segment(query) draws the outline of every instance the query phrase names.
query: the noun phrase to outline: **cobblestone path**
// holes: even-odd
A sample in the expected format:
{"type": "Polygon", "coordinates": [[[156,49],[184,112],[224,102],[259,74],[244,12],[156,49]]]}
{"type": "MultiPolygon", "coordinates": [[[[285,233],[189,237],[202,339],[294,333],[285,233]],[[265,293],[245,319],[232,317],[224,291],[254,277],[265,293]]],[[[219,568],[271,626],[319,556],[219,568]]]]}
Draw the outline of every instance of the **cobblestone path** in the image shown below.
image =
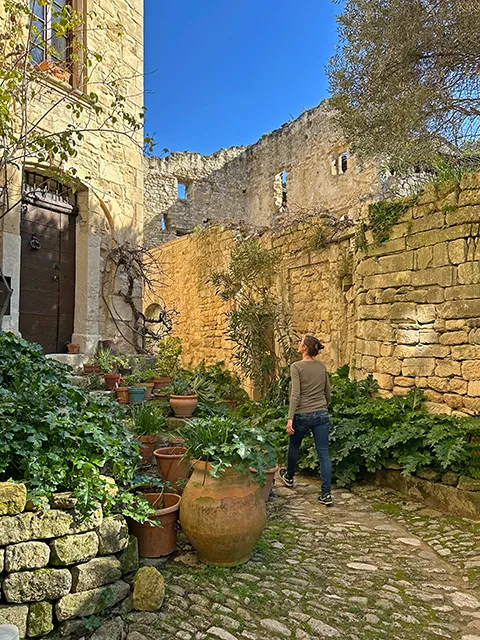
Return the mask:
{"type": "Polygon", "coordinates": [[[269,503],[269,523],[251,562],[237,569],[206,568],[197,564],[186,543],[177,558],[157,564],[166,578],[167,598],[160,614],[132,613],[127,616],[130,630],[129,640],[237,640],[342,638],[347,639],[430,640],[441,638],[460,640],[480,640],[480,523],[446,516],[417,504],[406,502],[398,494],[369,486],[334,493],[335,507],[327,510],[316,502],[319,487],[315,480],[300,479],[296,490],[277,487],[269,503]]]}

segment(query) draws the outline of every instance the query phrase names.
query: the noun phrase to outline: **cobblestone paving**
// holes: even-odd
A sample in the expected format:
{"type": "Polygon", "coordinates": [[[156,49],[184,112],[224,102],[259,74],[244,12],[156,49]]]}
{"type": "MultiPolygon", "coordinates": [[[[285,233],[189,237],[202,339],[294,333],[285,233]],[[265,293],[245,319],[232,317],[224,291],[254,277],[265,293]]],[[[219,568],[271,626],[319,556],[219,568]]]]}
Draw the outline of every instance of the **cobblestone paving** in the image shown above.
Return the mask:
{"type": "Polygon", "coordinates": [[[432,640],[440,638],[459,640],[480,640],[480,597],[478,574],[480,567],[480,523],[444,516],[421,505],[403,501],[399,494],[368,486],[334,493],[335,507],[328,510],[317,503],[318,482],[301,478],[296,490],[277,487],[269,503],[269,521],[265,532],[250,563],[235,569],[206,568],[195,563],[195,558],[185,541],[179,556],[159,564],[168,586],[166,602],[160,614],[132,613],[127,616],[131,640],[236,640],[344,638],[350,640],[384,639],[393,640],[432,640]]]}

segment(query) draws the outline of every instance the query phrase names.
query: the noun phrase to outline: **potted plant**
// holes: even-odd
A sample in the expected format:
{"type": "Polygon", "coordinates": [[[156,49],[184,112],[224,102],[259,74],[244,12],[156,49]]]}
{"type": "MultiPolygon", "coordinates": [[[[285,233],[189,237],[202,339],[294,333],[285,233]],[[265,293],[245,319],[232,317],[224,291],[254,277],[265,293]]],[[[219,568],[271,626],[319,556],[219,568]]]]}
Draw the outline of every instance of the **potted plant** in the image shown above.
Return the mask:
{"type": "Polygon", "coordinates": [[[109,349],[100,348],[95,355],[94,362],[99,366],[101,371],[104,375],[106,385],[109,390],[113,390],[120,382],[121,375],[118,371],[118,357],[113,354],[109,349]]]}
{"type": "Polygon", "coordinates": [[[121,404],[128,404],[130,400],[129,390],[127,386],[117,386],[114,390],[117,401],[121,404]]]}
{"type": "Polygon", "coordinates": [[[80,347],[78,344],[74,344],[69,342],[66,342],[67,352],[70,354],[78,354],[80,349],[80,347]]]}
{"type": "Polygon", "coordinates": [[[179,361],[182,351],[182,343],[180,337],[172,337],[168,336],[159,341],[158,345],[159,351],[155,371],[155,375],[151,378],[155,386],[154,391],[167,386],[171,383],[173,375],[178,371],[179,361]]]}
{"type": "Polygon", "coordinates": [[[199,560],[205,563],[223,566],[235,566],[249,560],[255,545],[262,533],[265,524],[266,510],[261,488],[265,481],[265,471],[276,465],[275,453],[264,432],[237,418],[229,416],[215,416],[186,422],[182,430],[187,454],[192,460],[193,472],[185,488],[180,509],[180,523],[185,534],[198,553],[199,560]],[[254,478],[250,468],[257,470],[254,478]]]}
{"type": "Polygon", "coordinates": [[[179,376],[172,380],[172,382],[166,390],[169,394],[169,402],[176,418],[191,418],[198,404],[198,396],[192,385],[185,379],[179,376]]]}
{"type": "Polygon", "coordinates": [[[132,366],[130,365],[129,356],[116,356],[118,372],[122,376],[132,375],[132,366]]]}
{"type": "Polygon", "coordinates": [[[147,488],[147,492],[142,492],[142,497],[146,499],[155,510],[144,522],[139,522],[129,518],[129,530],[138,540],[140,557],[156,558],[168,555],[174,552],[176,548],[178,515],[181,498],[179,494],[166,493],[162,487],[147,488]]]}
{"type": "Polygon", "coordinates": [[[83,367],[83,371],[85,375],[97,374],[101,374],[102,372],[100,366],[97,364],[84,364],[83,367]]]}
{"type": "Polygon", "coordinates": [[[138,406],[131,406],[129,425],[130,429],[141,444],[142,465],[150,465],[153,453],[159,434],[163,432],[165,428],[165,420],[163,414],[159,408],[151,404],[145,404],[138,406]]]}
{"type": "Polygon", "coordinates": [[[132,374],[125,377],[125,385],[131,388],[136,388],[143,389],[143,400],[148,400],[152,399],[153,383],[145,381],[149,376],[149,374],[141,371],[132,374]]]}
{"type": "Polygon", "coordinates": [[[188,479],[189,473],[191,469],[190,463],[186,456],[187,450],[183,443],[178,443],[172,442],[168,446],[159,448],[154,451],[154,455],[156,459],[158,471],[163,480],[173,486],[177,492],[182,493],[184,486],[184,481],[188,479]]]}
{"type": "Polygon", "coordinates": [[[69,71],[58,64],[48,60],[44,60],[38,64],[38,68],[52,76],[64,82],[69,82],[70,78],[70,71],[69,71]]]}

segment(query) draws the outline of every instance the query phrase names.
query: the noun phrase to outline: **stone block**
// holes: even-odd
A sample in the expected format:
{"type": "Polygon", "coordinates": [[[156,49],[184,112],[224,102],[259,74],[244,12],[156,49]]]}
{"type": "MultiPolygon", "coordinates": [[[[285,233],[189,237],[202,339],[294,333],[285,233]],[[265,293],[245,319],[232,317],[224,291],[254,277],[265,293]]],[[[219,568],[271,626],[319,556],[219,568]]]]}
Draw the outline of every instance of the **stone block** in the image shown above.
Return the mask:
{"type": "Polygon", "coordinates": [[[445,242],[433,245],[433,254],[432,267],[441,267],[449,265],[448,248],[448,243],[445,242]]]}
{"type": "Polygon", "coordinates": [[[480,174],[476,173],[465,173],[462,177],[460,184],[461,190],[474,189],[480,189],[480,174]]]}
{"type": "Polygon", "coordinates": [[[390,317],[392,321],[397,322],[415,322],[417,319],[417,306],[415,303],[401,302],[397,302],[392,304],[390,308],[390,317]]]}
{"type": "Polygon", "coordinates": [[[53,619],[53,607],[51,603],[47,602],[39,602],[31,604],[30,607],[27,625],[27,633],[28,637],[37,637],[44,636],[54,630],[53,619]]]}
{"type": "Polygon", "coordinates": [[[119,580],[122,575],[120,561],[114,556],[106,556],[92,559],[90,561],[71,568],[72,580],[72,592],[76,593],[93,589],[119,580]]]}
{"type": "Polygon", "coordinates": [[[448,359],[443,360],[437,360],[435,370],[435,375],[442,378],[445,377],[452,377],[461,375],[461,364],[448,359]]]}
{"type": "Polygon", "coordinates": [[[381,373],[385,373],[395,375],[400,375],[402,368],[402,361],[394,357],[379,357],[376,362],[376,370],[381,373]]]}
{"type": "Polygon", "coordinates": [[[101,625],[101,627],[95,631],[89,640],[124,640],[125,634],[125,626],[123,621],[121,617],[117,616],[112,620],[108,621],[101,625]]]}
{"type": "Polygon", "coordinates": [[[86,562],[97,556],[99,545],[99,541],[96,532],[93,531],[82,534],[72,535],[56,539],[49,544],[52,552],[51,559],[51,564],[55,566],[62,566],[86,562]]]}
{"type": "Polygon", "coordinates": [[[396,288],[390,288],[388,289],[383,289],[376,292],[375,297],[375,302],[379,304],[391,303],[395,300],[396,288]]]}
{"type": "Polygon", "coordinates": [[[451,264],[457,265],[462,263],[466,261],[467,251],[467,244],[465,239],[461,238],[461,239],[454,240],[448,243],[448,256],[451,264]]]}
{"type": "Polygon", "coordinates": [[[406,249],[406,238],[397,238],[399,239],[390,240],[386,242],[379,246],[373,244],[367,247],[366,255],[370,256],[385,255],[392,253],[395,253],[403,251],[406,249]]]}
{"type": "Polygon", "coordinates": [[[480,398],[474,397],[464,396],[463,405],[464,403],[464,410],[471,414],[476,416],[480,415],[480,398]]]}
{"type": "Polygon", "coordinates": [[[470,285],[461,285],[450,287],[445,290],[445,300],[449,301],[452,300],[465,300],[478,298],[479,294],[479,284],[472,284],[470,285]]]}
{"type": "Polygon", "coordinates": [[[416,471],[416,475],[420,478],[431,481],[432,482],[437,481],[440,479],[441,475],[439,472],[433,469],[426,467],[428,468],[420,468],[416,471]]]}
{"type": "Polygon", "coordinates": [[[462,377],[466,380],[480,380],[480,360],[468,360],[461,363],[461,371],[462,377]]]}
{"type": "Polygon", "coordinates": [[[389,357],[393,356],[395,345],[392,343],[386,343],[386,342],[381,344],[380,349],[380,355],[383,357],[389,357]]]}
{"type": "Polygon", "coordinates": [[[471,344],[480,345],[480,329],[473,329],[469,332],[468,341],[471,344]]]}
{"type": "Polygon", "coordinates": [[[433,245],[464,237],[469,237],[471,230],[470,224],[461,224],[461,225],[421,232],[407,237],[407,249],[417,249],[424,246],[433,245]]]}
{"type": "Polygon", "coordinates": [[[432,375],[435,369],[435,358],[407,358],[403,362],[402,369],[402,373],[403,377],[428,376],[432,375]]]}
{"type": "Polygon", "coordinates": [[[480,397],[480,380],[472,380],[468,382],[468,395],[474,397],[480,397]]]}
{"type": "Polygon", "coordinates": [[[480,195],[476,189],[465,189],[460,192],[459,199],[459,206],[462,207],[470,205],[475,205],[480,204],[480,195]]]}
{"type": "Polygon", "coordinates": [[[7,547],[5,553],[5,570],[10,573],[31,569],[37,569],[45,567],[49,563],[50,555],[50,549],[48,545],[42,542],[25,542],[12,545],[7,547]]]}
{"type": "Polygon", "coordinates": [[[373,373],[376,369],[376,360],[374,357],[370,356],[363,356],[362,359],[361,364],[361,368],[365,371],[369,373],[373,373]]]}
{"type": "Polygon", "coordinates": [[[416,219],[411,222],[409,228],[409,234],[415,234],[420,232],[427,231],[433,229],[439,229],[444,226],[445,216],[444,212],[435,212],[427,215],[416,219]]]}
{"type": "Polygon", "coordinates": [[[416,250],[416,268],[420,270],[424,270],[432,265],[433,257],[433,246],[431,245],[429,246],[421,247],[416,250]]]}
{"type": "Polygon", "coordinates": [[[444,358],[450,355],[450,347],[445,345],[437,344],[423,344],[415,346],[414,357],[418,358],[427,357],[444,358]]]}
{"type": "Polygon", "coordinates": [[[444,330],[449,331],[451,331],[463,329],[466,327],[466,321],[462,319],[459,320],[449,320],[445,321],[444,320],[445,324],[444,330]]]}
{"type": "MultiPolygon", "coordinates": [[[[415,251],[408,251],[397,254],[381,257],[378,259],[377,272],[382,272],[386,273],[391,272],[395,272],[409,270],[413,270],[414,266],[414,261],[415,251]]],[[[375,274],[375,271],[371,273],[375,274]]]]}
{"type": "Polygon", "coordinates": [[[480,317],[480,299],[474,299],[476,300],[454,301],[446,302],[439,307],[439,317],[446,319],[457,319],[476,318],[480,317]]]}
{"type": "Polygon", "coordinates": [[[135,577],[133,595],[133,605],[135,610],[140,611],[158,611],[161,607],[163,603],[165,595],[165,588],[164,579],[161,573],[154,567],[146,567],[140,568],[135,577]]]}
{"type": "Polygon", "coordinates": [[[414,357],[415,351],[415,347],[413,346],[401,345],[397,345],[394,350],[393,355],[394,357],[399,358],[403,358],[414,357]]]}
{"type": "Polygon", "coordinates": [[[0,516],[20,514],[25,508],[27,494],[25,485],[20,483],[6,482],[0,482],[0,516]]]}
{"type": "Polygon", "coordinates": [[[458,265],[458,283],[466,285],[473,284],[478,286],[479,288],[480,284],[480,264],[477,262],[468,262],[458,265]]]}
{"type": "Polygon", "coordinates": [[[123,516],[119,515],[116,515],[105,518],[97,531],[99,539],[99,555],[109,555],[114,554],[123,550],[128,546],[129,540],[129,534],[127,522],[123,516]]]}
{"type": "Polygon", "coordinates": [[[432,389],[437,392],[442,393],[448,392],[449,388],[449,380],[446,378],[442,378],[435,376],[430,376],[428,379],[428,386],[432,389]]]}
{"type": "Polygon", "coordinates": [[[442,266],[444,267],[429,268],[421,271],[413,272],[411,280],[413,286],[440,285],[442,287],[447,287],[453,284],[454,267],[448,266],[442,266]]]}
{"type": "Polygon", "coordinates": [[[480,479],[476,479],[465,476],[460,476],[457,488],[464,491],[469,491],[480,492],[480,479]]]}
{"type": "Polygon", "coordinates": [[[456,360],[473,360],[477,359],[480,360],[480,345],[470,344],[463,345],[451,346],[452,358],[456,360]]]}
{"type": "Polygon", "coordinates": [[[50,502],[51,507],[55,509],[74,509],[77,503],[77,499],[72,496],[71,492],[59,492],[61,493],[56,493],[51,497],[50,502]]]}
{"type": "Polygon", "coordinates": [[[425,407],[430,413],[443,415],[441,414],[452,415],[452,409],[445,404],[439,402],[435,402],[427,401],[425,403],[425,407]]]}
{"type": "Polygon", "coordinates": [[[420,338],[420,332],[416,329],[398,329],[395,334],[396,341],[400,345],[415,345],[419,342],[420,338]]]}
{"type": "Polygon", "coordinates": [[[375,372],[373,376],[377,381],[379,386],[380,387],[378,388],[391,390],[393,387],[393,376],[387,374],[375,372]]]}
{"type": "Polygon", "coordinates": [[[382,320],[388,318],[391,309],[390,305],[386,304],[368,304],[358,306],[357,316],[359,320],[374,319],[382,320]]]}
{"type": "Polygon", "coordinates": [[[408,388],[401,386],[394,386],[392,392],[394,396],[407,396],[409,392],[409,388],[408,388]]]}
{"type": "Polygon", "coordinates": [[[463,405],[463,399],[461,395],[446,393],[448,394],[444,394],[443,399],[444,403],[453,409],[458,410],[462,409],[463,405]]]}
{"type": "Polygon", "coordinates": [[[117,556],[120,562],[122,574],[137,571],[139,566],[139,556],[138,541],[135,536],[131,535],[129,541],[128,547],[117,556]]]}
{"type": "Polygon", "coordinates": [[[363,288],[368,290],[377,289],[386,289],[394,287],[409,285],[412,283],[412,274],[415,272],[409,271],[401,271],[397,272],[389,273],[378,275],[374,275],[365,277],[363,283],[363,288]]]}
{"type": "Polygon", "coordinates": [[[111,585],[94,589],[89,591],[66,595],[59,600],[55,606],[55,614],[60,622],[74,618],[83,617],[93,615],[113,606],[125,598],[129,594],[130,588],[128,584],[121,580],[111,585]]]}
{"type": "Polygon", "coordinates": [[[28,606],[22,605],[21,606],[15,605],[0,605],[0,625],[6,624],[15,625],[18,629],[20,638],[25,638],[27,633],[27,619],[29,610],[28,606]]]}
{"type": "Polygon", "coordinates": [[[383,322],[372,320],[366,320],[358,323],[357,327],[358,337],[368,340],[389,341],[394,341],[394,330],[391,325],[383,322]]]}
{"type": "Polygon", "coordinates": [[[410,388],[415,386],[415,380],[414,378],[398,376],[397,378],[396,376],[394,381],[396,386],[398,386],[410,388]]]}
{"type": "Polygon", "coordinates": [[[449,392],[450,392],[462,395],[467,393],[468,387],[468,382],[460,378],[456,378],[450,379],[448,381],[449,386],[448,387],[449,392]]]}
{"type": "Polygon", "coordinates": [[[424,390],[424,395],[426,400],[430,401],[432,403],[439,403],[439,404],[443,402],[443,394],[436,391],[432,389],[429,388],[424,390]]]}
{"type": "Polygon", "coordinates": [[[440,334],[433,329],[425,329],[427,328],[419,330],[419,340],[420,344],[435,344],[440,342],[440,334]]]}
{"type": "Polygon", "coordinates": [[[0,549],[0,574],[2,573],[4,569],[5,551],[4,549],[0,549]]]}
{"type": "Polygon", "coordinates": [[[426,324],[433,323],[436,318],[436,310],[434,305],[428,304],[419,304],[416,309],[417,321],[421,324],[426,324]]]}
{"type": "Polygon", "coordinates": [[[44,600],[55,600],[69,593],[72,585],[72,578],[70,572],[66,569],[41,569],[33,571],[28,571],[10,574],[6,577],[3,583],[3,589],[7,602],[16,603],[36,602],[44,600]]]}
{"type": "Polygon", "coordinates": [[[447,225],[452,226],[456,225],[469,226],[468,222],[469,223],[478,223],[480,214],[480,208],[477,204],[472,206],[464,206],[456,210],[457,211],[447,212],[446,217],[446,221],[447,225]]]}
{"type": "Polygon", "coordinates": [[[468,331],[451,331],[444,333],[440,336],[439,340],[440,344],[445,345],[451,345],[451,346],[464,344],[468,342],[468,331]]]}
{"type": "Polygon", "coordinates": [[[459,474],[452,472],[447,472],[442,476],[441,480],[442,484],[443,484],[456,487],[458,484],[459,478],[460,478],[459,474]]]}

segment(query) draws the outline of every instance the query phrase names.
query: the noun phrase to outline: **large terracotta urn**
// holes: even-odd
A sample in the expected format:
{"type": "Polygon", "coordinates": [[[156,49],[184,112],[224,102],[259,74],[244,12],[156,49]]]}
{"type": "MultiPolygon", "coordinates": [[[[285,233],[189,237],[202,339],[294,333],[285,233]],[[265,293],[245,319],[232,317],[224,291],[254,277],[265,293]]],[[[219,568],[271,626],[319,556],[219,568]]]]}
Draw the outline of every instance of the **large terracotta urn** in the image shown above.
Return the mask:
{"type": "Polygon", "coordinates": [[[180,523],[185,534],[190,542],[197,551],[199,560],[204,563],[220,566],[235,566],[247,562],[251,557],[253,549],[264,529],[266,518],[266,508],[262,492],[249,471],[240,472],[230,467],[218,478],[213,478],[210,473],[211,465],[201,461],[194,461],[193,472],[185,488],[180,508],[180,523]]]}

